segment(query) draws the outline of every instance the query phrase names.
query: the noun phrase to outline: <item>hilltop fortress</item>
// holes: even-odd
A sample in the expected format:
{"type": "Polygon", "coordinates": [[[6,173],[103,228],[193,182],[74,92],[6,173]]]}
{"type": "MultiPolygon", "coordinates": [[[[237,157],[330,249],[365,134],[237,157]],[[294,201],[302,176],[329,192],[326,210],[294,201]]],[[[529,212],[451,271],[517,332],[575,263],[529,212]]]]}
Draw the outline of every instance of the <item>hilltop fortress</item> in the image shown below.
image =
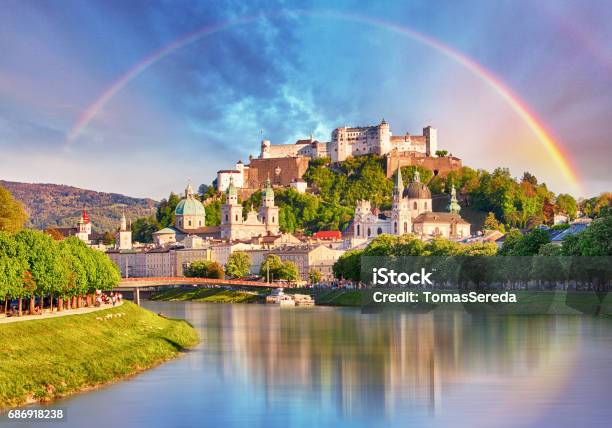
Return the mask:
{"type": "Polygon", "coordinates": [[[299,140],[292,144],[273,144],[268,140],[262,140],[258,159],[250,157],[248,166],[240,160],[233,169],[218,170],[216,186],[218,191],[226,191],[231,180],[241,196],[245,197],[264,186],[269,178],[273,187],[292,187],[301,192],[306,191],[306,183],[301,179],[308,167],[309,160],[328,157],[334,162],[342,162],[348,158],[372,154],[387,157],[387,176],[391,177],[397,166],[419,165],[432,170],[435,175],[445,175],[449,172],[462,167],[461,159],[450,156],[437,157],[436,153],[438,149],[438,134],[436,129],[430,126],[423,127],[422,135],[412,135],[408,133],[396,136],[392,134],[389,124],[384,119],[376,125],[352,127],[344,126],[333,129],[329,142],[321,142],[312,138],[299,140]]]}

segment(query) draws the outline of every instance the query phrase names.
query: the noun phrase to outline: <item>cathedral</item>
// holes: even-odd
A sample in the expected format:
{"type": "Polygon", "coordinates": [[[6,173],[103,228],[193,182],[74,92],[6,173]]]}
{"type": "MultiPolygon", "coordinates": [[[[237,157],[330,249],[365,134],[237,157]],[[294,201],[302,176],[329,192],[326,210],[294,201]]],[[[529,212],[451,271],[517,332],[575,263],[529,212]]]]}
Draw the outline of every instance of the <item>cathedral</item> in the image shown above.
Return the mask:
{"type": "Polygon", "coordinates": [[[451,192],[451,200],[448,207],[448,212],[433,212],[431,192],[425,183],[421,183],[419,173],[415,171],[412,181],[404,188],[400,167],[396,169],[392,208],[390,212],[384,212],[372,207],[369,201],[362,200],[357,202],[353,224],[354,238],[368,240],[382,234],[401,235],[407,233],[414,233],[422,239],[427,239],[440,236],[452,239],[458,239],[470,236],[470,224],[459,216],[460,207],[457,201],[454,185],[451,192]]]}
{"type": "Polygon", "coordinates": [[[277,235],[279,232],[279,208],[275,206],[273,189],[269,178],[266,180],[265,187],[262,197],[262,203],[258,213],[251,209],[244,220],[242,213],[243,207],[238,201],[238,197],[237,190],[233,182],[233,178],[230,177],[230,181],[227,190],[227,198],[226,202],[222,207],[221,217],[220,236],[223,239],[233,240],[240,239],[249,239],[256,236],[277,235]]]}

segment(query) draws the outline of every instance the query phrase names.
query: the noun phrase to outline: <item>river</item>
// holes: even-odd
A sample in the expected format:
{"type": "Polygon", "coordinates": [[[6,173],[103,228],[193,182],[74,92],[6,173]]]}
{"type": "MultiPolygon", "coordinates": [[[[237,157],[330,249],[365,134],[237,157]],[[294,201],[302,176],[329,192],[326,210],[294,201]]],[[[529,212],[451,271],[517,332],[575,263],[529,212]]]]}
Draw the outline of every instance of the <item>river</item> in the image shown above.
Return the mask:
{"type": "Polygon", "coordinates": [[[351,427],[400,426],[430,427],[445,426],[494,427],[514,426],[543,427],[611,426],[612,410],[610,403],[610,382],[612,378],[612,320],[570,316],[510,317],[477,317],[459,312],[436,312],[425,314],[392,313],[363,315],[359,309],[322,307],[282,309],[274,306],[163,302],[146,302],[142,306],[168,315],[189,320],[200,332],[202,343],[185,356],[123,382],[52,403],[49,407],[62,407],[68,412],[63,427],[239,427],[351,427]]]}

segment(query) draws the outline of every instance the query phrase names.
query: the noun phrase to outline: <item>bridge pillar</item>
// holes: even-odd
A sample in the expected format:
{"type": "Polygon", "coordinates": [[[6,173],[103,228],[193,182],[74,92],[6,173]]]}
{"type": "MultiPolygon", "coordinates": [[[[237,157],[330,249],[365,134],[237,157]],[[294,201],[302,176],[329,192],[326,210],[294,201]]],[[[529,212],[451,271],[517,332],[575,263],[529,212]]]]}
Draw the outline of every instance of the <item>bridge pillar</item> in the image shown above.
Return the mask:
{"type": "Polygon", "coordinates": [[[139,287],[135,287],[133,293],[133,300],[135,304],[140,306],[140,298],[139,287]]]}

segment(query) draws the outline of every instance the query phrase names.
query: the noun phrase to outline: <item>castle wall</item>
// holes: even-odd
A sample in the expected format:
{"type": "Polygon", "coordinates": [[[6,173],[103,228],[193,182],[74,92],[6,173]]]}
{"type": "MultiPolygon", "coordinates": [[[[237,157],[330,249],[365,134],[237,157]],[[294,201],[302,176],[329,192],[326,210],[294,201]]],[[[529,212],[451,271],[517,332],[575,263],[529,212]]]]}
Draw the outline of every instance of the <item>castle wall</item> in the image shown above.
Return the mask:
{"type": "Polygon", "coordinates": [[[304,157],[287,157],[283,158],[252,159],[246,175],[246,187],[253,189],[260,189],[264,187],[266,179],[269,177],[273,186],[289,186],[293,180],[301,179],[308,167],[309,158],[304,157]]]}
{"type": "Polygon", "coordinates": [[[440,157],[435,157],[427,156],[422,153],[405,153],[391,152],[387,157],[386,170],[387,177],[392,177],[396,170],[399,162],[400,167],[409,166],[421,166],[433,171],[435,175],[445,176],[451,171],[462,169],[462,163],[461,159],[452,156],[440,157]]]}

